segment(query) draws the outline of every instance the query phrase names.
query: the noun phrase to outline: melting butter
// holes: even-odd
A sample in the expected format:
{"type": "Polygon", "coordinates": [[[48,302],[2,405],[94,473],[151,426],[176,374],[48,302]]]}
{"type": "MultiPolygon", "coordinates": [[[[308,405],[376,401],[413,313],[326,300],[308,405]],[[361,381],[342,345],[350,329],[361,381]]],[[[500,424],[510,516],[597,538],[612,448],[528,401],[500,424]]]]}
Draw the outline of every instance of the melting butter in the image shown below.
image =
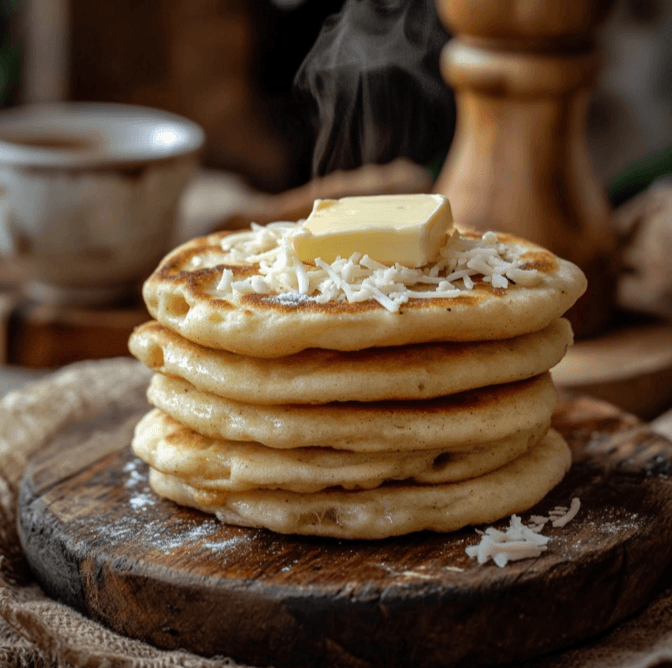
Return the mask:
{"type": "Polygon", "coordinates": [[[381,263],[391,265],[397,263],[410,267],[419,267],[437,260],[448,235],[452,230],[453,222],[451,209],[447,197],[437,194],[405,194],[397,195],[357,196],[338,199],[315,200],[313,210],[292,242],[301,262],[313,264],[318,257],[330,264],[339,257],[347,258],[357,251],[381,263]]]}

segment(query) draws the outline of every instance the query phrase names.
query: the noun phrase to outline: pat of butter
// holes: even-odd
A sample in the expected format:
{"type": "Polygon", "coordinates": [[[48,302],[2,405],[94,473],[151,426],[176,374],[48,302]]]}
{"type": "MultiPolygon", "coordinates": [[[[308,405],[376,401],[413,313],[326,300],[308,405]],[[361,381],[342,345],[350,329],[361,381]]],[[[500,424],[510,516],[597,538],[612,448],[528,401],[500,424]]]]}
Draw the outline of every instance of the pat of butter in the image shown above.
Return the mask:
{"type": "Polygon", "coordinates": [[[448,233],[452,230],[452,213],[447,197],[437,194],[406,194],[400,195],[356,196],[338,199],[316,200],[312,211],[293,241],[295,251],[302,262],[313,264],[317,257],[330,264],[338,257],[348,258],[355,252],[359,252],[383,264],[391,265],[397,263],[410,267],[420,267],[438,259],[440,249],[445,245],[448,233]]]}

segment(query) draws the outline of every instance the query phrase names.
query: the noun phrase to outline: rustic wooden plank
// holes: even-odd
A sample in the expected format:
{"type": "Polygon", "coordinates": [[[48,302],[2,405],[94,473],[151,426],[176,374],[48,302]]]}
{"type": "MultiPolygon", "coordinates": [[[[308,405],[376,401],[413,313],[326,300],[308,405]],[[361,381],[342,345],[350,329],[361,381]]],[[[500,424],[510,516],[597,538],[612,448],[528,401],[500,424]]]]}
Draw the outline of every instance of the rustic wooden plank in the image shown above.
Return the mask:
{"type": "Polygon", "coordinates": [[[128,339],[133,328],[150,319],[145,307],[139,300],[139,286],[137,293],[130,298],[131,303],[99,308],[87,308],[62,305],[40,304],[24,299],[16,302],[8,319],[6,339],[5,357],[8,363],[27,367],[51,368],[82,360],[128,356],[128,339]]]}
{"type": "Polygon", "coordinates": [[[465,555],[465,546],[479,541],[472,528],[444,536],[427,532],[383,541],[344,541],[277,535],[267,531],[228,527],[207,516],[156,498],[148,487],[146,467],[129,450],[130,428],[146,408],[136,397],[60,434],[43,454],[31,462],[20,492],[20,534],[31,567],[47,592],[122,633],[165,648],[186,648],[204,655],[223,654],[247,664],[285,666],[468,666],[520,660],[570,645],[609,628],[644,605],[659,590],[672,557],[669,532],[672,527],[672,443],[650,431],[646,425],[610,405],[587,398],[564,398],[554,421],[573,447],[575,462],[566,480],[523,519],[581,497],[582,511],[568,527],[545,530],[552,538],[547,552],[538,559],[513,563],[501,569],[491,563],[480,566],[465,555]]]}

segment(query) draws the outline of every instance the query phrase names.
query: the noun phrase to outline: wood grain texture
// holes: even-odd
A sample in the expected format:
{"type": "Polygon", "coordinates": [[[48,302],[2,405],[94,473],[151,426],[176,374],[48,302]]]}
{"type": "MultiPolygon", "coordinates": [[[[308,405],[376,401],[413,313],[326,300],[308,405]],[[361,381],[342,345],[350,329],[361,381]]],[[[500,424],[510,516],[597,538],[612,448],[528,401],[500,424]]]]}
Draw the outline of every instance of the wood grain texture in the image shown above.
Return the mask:
{"type": "Polygon", "coordinates": [[[2,347],[0,351],[7,363],[34,368],[52,368],[87,359],[97,359],[128,356],[128,338],[133,329],[150,318],[140,299],[140,286],[135,294],[130,296],[124,303],[96,308],[90,308],[50,304],[39,304],[23,297],[18,288],[2,294],[10,305],[2,319],[2,347]]]}
{"type": "Polygon", "coordinates": [[[643,606],[659,590],[672,556],[672,543],[666,539],[672,526],[672,443],[654,434],[636,418],[594,399],[564,397],[554,423],[570,442],[576,462],[564,482],[523,519],[579,497],[583,505],[579,514],[567,527],[544,530],[552,538],[542,558],[513,563],[501,569],[491,563],[480,566],[465,555],[465,546],[479,542],[473,528],[447,535],[424,533],[375,542],[351,542],[277,535],[267,531],[223,526],[212,518],[155,497],[148,488],[146,467],[130,453],[129,441],[134,424],[148,407],[135,396],[62,433],[29,465],[21,490],[19,527],[25,552],[40,583],[50,594],[116,630],[164,648],[185,648],[204,655],[224,654],[247,664],[301,667],[332,666],[469,666],[517,661],[573,644],[607,629],[643,606]]]}
{"type": "Polygon", "coordinates": [[[652,419],[672,407],[672,323],[655,322],[642,324],[634,324],[617,327],[598,337],[576,342],[568,351],[566,356],[553,370],[553,378],[557,385],[569,391],[594,397],[609,402],[643,419],[652,419]]]}
{"type": "Polygon", "coordinates": [[[439,16],[454,37],[445,47],[440,62],[442,76],[456,94],[457,126],[447,159],[433,188],[449,197],[455,221],[462,227],[504,231],[535,242],[578,265],[588,276],[588,289],[568,314],[578,338],[587,338],[604,330],[610,320],[615,293],[615,234],[610,224],[610,209],[606,194],[593,173],[585,136],[586,111],[601,64],[595,45],[597,28],[613,4],[613,0],[521,2],[517,0],[488,0],[477,3],[461,0],[435,0],[439,16]]]}
{"type": "Polygon", "coordinates": [[[482,0],[478,3],[457,1],[447,2],[437,0],[436,7],[442,21],[456,32],[509,43],[522,42],[529,48],[577,48],[587,41],[587,36],[593,33],[604,20],[613,5],[613,0],[593,0],[589,2],[576,3],[571,0],[537,0],[532,3],[521,0],[482,0]]]}

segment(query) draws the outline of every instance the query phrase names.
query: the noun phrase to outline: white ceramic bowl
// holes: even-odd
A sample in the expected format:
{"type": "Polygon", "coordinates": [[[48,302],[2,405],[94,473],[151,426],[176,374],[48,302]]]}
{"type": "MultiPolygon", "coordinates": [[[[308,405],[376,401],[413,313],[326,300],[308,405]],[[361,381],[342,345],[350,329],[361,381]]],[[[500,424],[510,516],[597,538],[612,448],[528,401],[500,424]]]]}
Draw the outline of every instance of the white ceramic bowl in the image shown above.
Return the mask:
{"type": "Polygon", "coordinates": [[[171,246],[180,196],[197,166],[197,155],[205,139],[202,129],[191,121],[163,111],[128,105],[76,102],[18,107],[0,112],[0,252],[21,269],[25,292],[38,301],[96,305],[119,297],[148,275],[171,246]]]}

